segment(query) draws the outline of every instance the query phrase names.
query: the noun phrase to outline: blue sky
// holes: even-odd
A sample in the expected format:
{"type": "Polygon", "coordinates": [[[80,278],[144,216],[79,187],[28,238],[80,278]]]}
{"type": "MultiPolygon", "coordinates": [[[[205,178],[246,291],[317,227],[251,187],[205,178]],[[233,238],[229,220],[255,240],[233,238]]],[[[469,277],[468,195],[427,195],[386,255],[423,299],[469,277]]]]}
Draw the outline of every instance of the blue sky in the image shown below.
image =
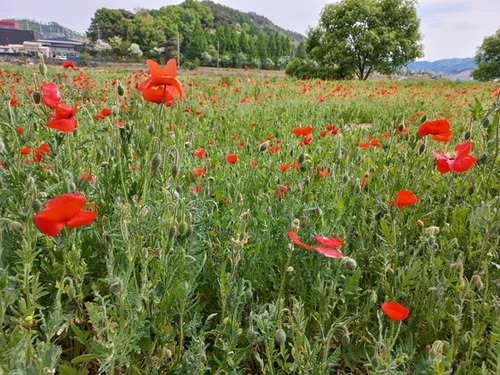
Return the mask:
{"type": "MultiPolygon", "coordinates": [[[[421,23],[421,30],[423,37],[425,60],[435,60],[449,58],[473,57],[485,36],[493,35],[500,26],[500,0],[419,0],[417,9],[421,23]]],[[[70,3],[66,0],[14,0],[5,2],[2,6],[0,17],[11,18],[28,18],[46,22],[54,21],[82,33],[86,31],[96,10],[102,7],[133,10],[138,8],[157,9],[161,6],[179,4],[182,0],[74,0],[70,3]]],[[[336,1],[315,0],[217,0],[215,2],[245,11],[252,11],[268,18],[278,25],[290,30],[305,34],[308,27],[317,25],[322,8],[327,4],[336,1]]]]}

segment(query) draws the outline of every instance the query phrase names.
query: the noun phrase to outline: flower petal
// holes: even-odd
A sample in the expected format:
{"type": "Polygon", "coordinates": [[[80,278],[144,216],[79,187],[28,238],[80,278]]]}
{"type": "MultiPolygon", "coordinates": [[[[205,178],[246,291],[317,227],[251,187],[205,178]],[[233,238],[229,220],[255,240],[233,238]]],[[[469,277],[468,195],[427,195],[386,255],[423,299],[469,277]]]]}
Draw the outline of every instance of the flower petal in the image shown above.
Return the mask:
{"type": "Polygon", "coordinates": [[[315,240],[322,245],[333,248],[339,247],[342,245],[342,241],[340,238],[332,237],[319,236],[315,236],[315,240]]]}
{"type": "Polygon", "coordinates": [[[407,318],[409,314],[409,309],[398,302],[389,301],[384,303],[383,303],[381,307],[385,314],[391,319],[397,321],[403,320],[407,318]]]}
{"type": "Polygon", "coordinates": [[[33,219],[35,225],[40,231],[46,235],[53,237],[57,235],[59,231],[63,228],[65,222],[61,221],[56,221],[49,218],[43,215],[37,214],[33,219]]]}
{"type": "Polygon", "coordinates": [[[324,247],[320,246],[315,246],[314,249],[315,250],[322,255],[326,257],[333,258],[338,258],[342,257],[342,255],[341,251],[337,249],[324,247]]]}
{"type": "Polygon", "coordinates": [[[77,213],[78,214],[74,216],[66,222],[66,225],[70,228],[72,228],[90,224],[91,223],[95,220],[99,213],[92,211],[81,210],[81,211],[77,213]]]}

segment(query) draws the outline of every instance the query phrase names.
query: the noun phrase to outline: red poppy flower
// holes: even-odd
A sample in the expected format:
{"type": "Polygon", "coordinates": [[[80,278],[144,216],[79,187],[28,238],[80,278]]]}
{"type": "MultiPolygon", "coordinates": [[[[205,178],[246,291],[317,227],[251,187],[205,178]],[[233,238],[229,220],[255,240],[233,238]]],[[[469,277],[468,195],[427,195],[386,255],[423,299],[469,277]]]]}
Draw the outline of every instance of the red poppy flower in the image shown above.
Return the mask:
{"type": "Polygon", "coordinates": [[[194,150],[194,155],[199,158],[203,158],[206,154],[206,153],[205,149],[201,148],[198,148],[194,150]]]}
{"type": "Polygon", "coordinates": [[[54,113],[50,113],[49,115],[52,119],[45,124],[52,129],[58,130],[64,132],[73,132],[77,124],[77,119],[73,116],[76,114],[77,108],[76,104],[72,107],[66,104],[58,104],[56,108],[54,113]]]}
{"type": "Polygon", "coordinates": [[[43,233],[52,237],[56,236],[65,225],[71,228],[87,225],[93,222],[97,216],[97,212],[93,211],[82,210],[82,207],[86,204],[86,199],[83,195],[76,193],[65,193],[47,202],[46,209],[36,214],[33,220],[36,227],[43,233]]]}
{"type": "Polygon", "coordinates": [[[238,160],[238,156],[234,154],[227,154],[226,156],[226,160],[231,164],[237,163],[235,162],[238,160]]]}
{"type": "Polygon", "coordinates": [[[206,171],[205,168],[195,168],[193,171],[193,177],[200,177],[206,175],[206,171]]]}
{"type": "Polygon", "coordinates": [[[183,85],[176,77],[176,60],[174,59],[169,60],[163,70],[155,61],[148,59],[146,62],[148,66],[150,74],[142,83],[137,86],[137,89],[142,92],[142,95],[145,100],[156,103],[165,103],[166,106],[170,105],[172,100],[182,98],[184,91],[183,85]]]}
{"type": "Polygon", "coordinates": [[[64,69],[68,69],[68,68],[72,69],[76,69],[76,67],[73,61],[71,60],[67,60],[65,61],[64,61],[62,66],[64,69]]]}
{"type": "Polygon", "coordinates": [[[271,146],[268,148],[269,152],[273,153],[277,153],[279,150],[279,146],[271,146]]]}
{"type": "Polygon", "coordinates": [[[293,129],[293,134],[297,136],[306,136],[310,134],[313,130],[312,126],[310,125],[305,126],[307,127],[302,128],[298,127],[293,129]]]}
{"type": "Polygon", "coordinates": [[[415,196],[412,192],[404,190],[400,190],[396,195],[396,200],[391,200],[390,203],[392,206],[396,206],[401,209],[402,207],[412,205],[418,202],[419,202],[419,198],[415,196]]]}
{"type": "Polygon", "coordinates": [[[295,232],[289,230],[288,235],[291,241],[298,246],[303,248],[307,250],[314,250],[326,257],[334,258],[338,258],[342,257],[342,252],[336,248],[339,247],[342,245],[342,240],[338,238],[333,237],[315,236],[315,240],[321,245],[310,245],[303,243],[295,232]]]}
{"type": "Polygon", "coordinates": [[[102,115],[104,117],[110,116],[112,112],[111,108],[107,107],[109,108],[104,108],[100,111],[100,115],[102,115]]]}
{"type": "Polygon", "coordinates": [[[447,173],[451,171],[457,173],[461,173],[466,171],[472,167],[476,163],[477,158],[469,155],[472,146],[471,141],[467,141],[456,146],[454,155],[448,156],[441,154],[437,152],[432,152],[436,159],[436,166],[439,172],[443,174],[447,173]]]}
{"type": "Polygon", "coordinates": [[[18,105],[19,103],[18,99],[14,96],[13,95],[10,99],[9,103],[11,107],[14,107],[18,105]]]}
{"type": "Polygon", "coordinates": [[[408,317],[409,313],[409,309],[398,302],[389,301],[384,303],[383,303],[381,307],[385,314],[391,319],[396,321],[400,321],[405,319],[408,317]]]}
{"type": "Polygon", "coordinates": [[[54,83],[42,83],[41,87],[42,93],[42,102],[48,107],[54,109],[57,107],[61,98],[59,91],[59,87],[54,83]]]}
{"type": "Polygon", "coordinates": [[[451,131],[449,122],[446,120],[435,120],[433,121],[427,121],[420,125],[418,132],[420,136],[432,135],[432,138],[438,141],[447,142],[451,141],[451,131]]]}
{"type": "Polygon", "coordinates": [[[287,171],[289,167],[288,164],[284,163],[282,164],[281,164],[278,166],[281,171],[283,172],[287,171]]]}

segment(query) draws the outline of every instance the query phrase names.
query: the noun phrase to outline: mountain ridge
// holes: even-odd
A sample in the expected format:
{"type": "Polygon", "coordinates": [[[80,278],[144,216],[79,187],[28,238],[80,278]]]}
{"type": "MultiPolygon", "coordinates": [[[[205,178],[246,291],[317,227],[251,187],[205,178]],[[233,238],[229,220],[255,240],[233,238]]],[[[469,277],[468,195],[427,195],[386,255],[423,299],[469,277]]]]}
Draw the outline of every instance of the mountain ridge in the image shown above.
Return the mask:
{"type": "Polygon", "coordinates": [[[442,59],[434,61],[415,61],[407,64],[407,68],[412,71],[421,71],[426,72],[439,73],[449,75],[455,75],[466,71],[470,71],[475,69],[475,65],[474,60],[471,56],[467,58],[454,58],[442,59]]]}

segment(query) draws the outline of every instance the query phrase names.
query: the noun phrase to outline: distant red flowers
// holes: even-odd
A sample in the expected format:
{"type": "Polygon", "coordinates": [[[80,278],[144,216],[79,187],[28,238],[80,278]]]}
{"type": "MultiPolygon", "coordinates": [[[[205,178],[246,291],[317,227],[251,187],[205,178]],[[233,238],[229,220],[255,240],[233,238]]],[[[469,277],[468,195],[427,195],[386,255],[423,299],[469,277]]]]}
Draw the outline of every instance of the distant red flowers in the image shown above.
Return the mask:
{"type": "Polygon", "coordinates": [[[381,307],[385,314],[391,319],[396,321],[400,321],[405,319],[408,317],[409,313],[409,309],[403,305],[397,302],[392,301],[388,301],[388,302],[383,303],[381,307]]]}
{"type": "Polygon", "coordinates": [[[76,67],[73,61],[71,60],[67,60],[63,62],[62,67],[65,69],[76,69],[76,67]]]}
{"type": "Polygon", "coordinates": [[[400,209],[406,206],[407,206],[415,204],[419,202],[419,198],[415,196],[412,192],[404,190],[400,190],[396,195],[396,199],[395,200],[391,200],[390,203],[393,206],[398,206],[396,207],[400,209]]]}
{"type": "Polygon", "coordinates": [[[466,171],[472,167],[475,163],[477,159],[476,157],[469,155],[471,150],[472,145],[470,141],[469,141],[456,145],[454,155],[450,156],[444,155],[437,152],[433,152],[434,157],[436,158],[436,166],[439,172],[443,174],[447,173],[451,171],[457,173],[461,173],[466,171]]]}
{"type": "Polygon", "coordinates": [[[293,130],[293,134],[297,136],[307,136],[311,133],[313,129],[311,125],[307,125],[307,126],[302,128],[298,127],[294,128],[293,130]]]}
{"type": "Polygon", "coordinates": [[[432,139],[443,142],[447,142],[451,141],[451,131],[449,122],[446,120],[434,120],[432,121],[427,121],[420,125],[418,132],[418,135],[421,136],[432,135],[432,139]]]}
{"type": "Polygon", "coordinates": [[[226,156],[226,160],[231,164],[233,164],[237,162],[238,158],[238,156],[234,154],[227,154],[226,156]]]}
{"type": "Polygon", "coordinates": [[[206,153],[206,150],[202,148],[198,148],[194,150],[194,155],[199,158],[201,158],[205,157],[206,153]]]}
{"type": "Polygon", "coordinates": [[[289,231],[288,235],[290,239],[294,244],[307,250],[314,250],[326,257],[333,258],[338,258],[342,257],[341,251],[336,249],[342,245],[342,240],[338,238],[333,237],[315,236],[315,240],[320,245],[309,245],[302,242],[294,231],[289,231]]]}
{"type": "Polygon", "coordinates": [[[71,228],[87,225],[93,222],[97,216],[97,212],[95,211],[82,210],[82,208],[86,202],[86,198],[82,195],[78,193],[65,193],[47,202],[45,210],[40,212],[35,215],[33,220],[36,227],[43,233],[52,237],[56,236],[65,225],[71,228]]]}
{"type": "Polygon", "coordinates": [[[183,97],[184,91],[183,85],[176,77],[176,60],[174,59],[169,60],[163,69],[153,60],[148,59],[146,62],[148,66],[150,74],[137,88],[142,94],[143,98],[147,101],[158,103],[163,103],[168,106],[171,104],[171,101],[183,97]]]}

